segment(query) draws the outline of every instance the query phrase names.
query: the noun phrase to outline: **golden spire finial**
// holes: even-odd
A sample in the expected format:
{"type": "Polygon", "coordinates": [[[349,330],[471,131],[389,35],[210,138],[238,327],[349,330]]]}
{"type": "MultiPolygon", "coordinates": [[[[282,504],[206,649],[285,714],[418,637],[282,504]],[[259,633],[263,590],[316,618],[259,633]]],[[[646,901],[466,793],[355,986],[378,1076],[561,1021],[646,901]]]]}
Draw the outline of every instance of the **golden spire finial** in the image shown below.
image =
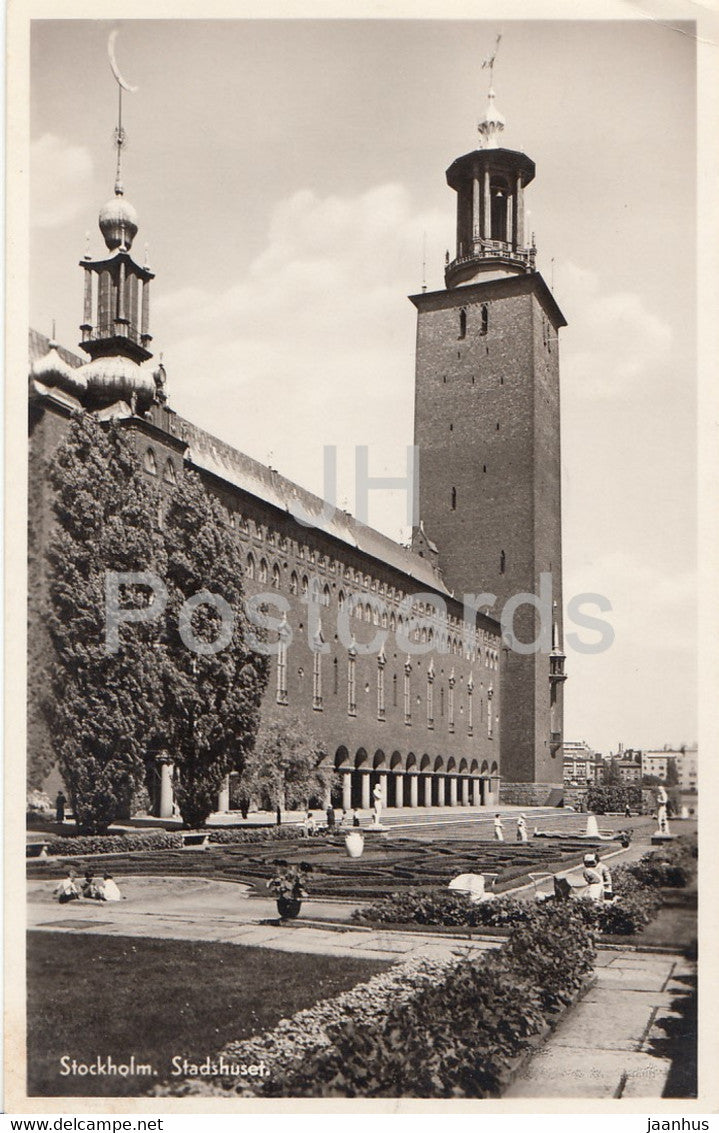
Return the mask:
{"type": "Polygon", "coordinates": [[[108,41],[108,54],[110,66],[118,86],[118,123],[114,133],[115,143],[117,151],[117,160],[115,186],[115,195],[122,195],[124,191],[121,178],[121,154],[127,143],[127,136],[122,124],[122,90],[132,93],[136,92],[138,88],[127,83],[121,75],[115,58],[114,45],[119,31],[115,28],[110,34],[108,41]]]}
{"type": "Polygon", "coordinates": [[[501,134],[504,129],[505,122],[504,118],[495,106],[495,93],[493,87],[493,70],[502,34],[497,34],[493,53],[482,61],[482,69],[490,68],[490,79],[488,95],[488,100],[483,119],[478,123],[478,131],[480,135],[482,148],[498,148],[501,134]]]}

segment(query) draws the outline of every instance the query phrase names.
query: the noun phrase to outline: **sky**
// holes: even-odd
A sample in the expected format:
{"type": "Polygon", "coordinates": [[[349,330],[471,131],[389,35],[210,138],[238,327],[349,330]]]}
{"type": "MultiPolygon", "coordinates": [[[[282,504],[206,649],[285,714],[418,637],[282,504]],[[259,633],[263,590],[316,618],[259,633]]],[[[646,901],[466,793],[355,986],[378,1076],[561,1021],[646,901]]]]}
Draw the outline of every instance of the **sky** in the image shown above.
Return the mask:
{"type": "MultiPolygon", "coordinates": [[[[207,20],[35,21],[31,41],[31,324],[73,349],[82,315],[81,255],[103,249],[96,214],[112,193],[117,90],[107,61],[107,34],[117,27],[116,58],[126,81],[140,89],[124,97],[123,117],[129,140],[123,161],[124,192],[140,214],[135,253],[143,261],[146,242],[154,272],[150,327],[168,373],[170,404],[177,412],[322,495],[324,445],[338,446],[340,504],[354,510],[354,446],[370,445],[370,475],[402,475],[412,435],[416,313],[407,295],[443,287],[444,249],[454,252],[455,198],[443,175],[453,159],[477,147],[476,125],[486,102],[487,74],[480,65],[502,32],[494,83],[508,148],[523,150],[536,162],[536,178],[525,194],[540,269],[569,323],[560,333],[564,598],[591,591],[611,601],[612,647],[597,655],[566,650],[565,735],[607,753],[618,745],[652,748],[696,739],[696,650],[695,45],[690,25],[639,21],[207,20]]],[[[369,521],[394,538],[408,538],[402,494],[374,492],[369,521]]]]}

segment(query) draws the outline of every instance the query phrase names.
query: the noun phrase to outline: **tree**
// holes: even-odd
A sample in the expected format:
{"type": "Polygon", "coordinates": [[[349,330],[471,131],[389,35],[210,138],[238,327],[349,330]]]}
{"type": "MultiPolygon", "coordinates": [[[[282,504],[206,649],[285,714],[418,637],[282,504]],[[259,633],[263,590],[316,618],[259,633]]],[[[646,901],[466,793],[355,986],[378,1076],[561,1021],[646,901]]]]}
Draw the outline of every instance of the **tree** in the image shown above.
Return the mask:
{"type": "Polygon", "coordinates": [[[667,760],[666,786],[679,786],[679,777],[675,758],[671,758],[667,760]]]}
{"type": "Polygon", "coordinates": [[[268,657],[249,646],[249,624],[243,601],[243,555],[221,504],[207,492],[197,473],[186,472],[176,485],[169,502],[162,529],[165,550],[167,598],[166,617],[160,645],[161,671],[158,693],[161,700],[164,725],[153,739],[153,747],[167,749],[178,771],[175,793],[186,826],[200,827],[215,808],[222,780],[231,770],[241,771],[254,742],[260,718],[260,707],[269,672],[268,657]],[[185,604],[189,598],[198,603],[189,612],[185,604]]]}
{"type": "Polygon", "coordinates": [[[327,764],[324,751],[296,717],[287,720],[263,722],[253,751],[247,760],[242,780],[248,791],[257,799],[268,796],[272,809],[307,808],[312,797],[322,798],[331,786],[334,778],[334,770],[327,764]]]}
{"type": "Polygon", "coordinates": [[[642,787],[649,787],[661,785],[662,781],[659,776],[652,774],[647,774],[642,777],[642,787]]]}
{"type": "Polygon", "coordinates": [[[612,757],[607,764],[605,764],[603,779],[603,783],[608,786],[620,785],[622,782],[619,766],[618,758],[612,757]]]}
{"type": "MultiPolygon", "coordinates": [[[[43,703],[64,781],[69,792],[78,828],[83,833],[101,833],[119,817],[129,813],[132,797],[144,779],[147,736],[158,726],[158,705],[154,690],[157,662],[152,640],[157,632],[148,621],[134,625],[132,638],[113,653],[106,649],[106,579],[109,572],[158,570],[164,556],[156,524],[147,518],[157,516],[157,495],[142,476],[134,449],[125,434],[115,424],[105,429],[89,414],[75,416],[67,435],[53,455],[47,474],[55,492],[54,511],[55,524],[48,548],[51,577],[48,589],[47,627],[52,650],[46,666],[47,690],[43,703]]],[[[147,588],[125,588],[121,604],[144,608],[150,600],[147,588]]]]}

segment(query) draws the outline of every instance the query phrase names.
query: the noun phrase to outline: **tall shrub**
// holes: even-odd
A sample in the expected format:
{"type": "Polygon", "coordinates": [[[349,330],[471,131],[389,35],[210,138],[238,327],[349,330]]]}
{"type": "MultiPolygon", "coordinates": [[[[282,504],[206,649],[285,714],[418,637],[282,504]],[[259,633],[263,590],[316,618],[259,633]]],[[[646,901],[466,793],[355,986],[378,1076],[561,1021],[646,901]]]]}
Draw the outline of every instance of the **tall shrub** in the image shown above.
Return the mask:
{"type": "MultiPolygon", "coordinates": [[[[123,640],[117,653],[106,649],[106,580],[108,572],[142,571],[161,568],[163,549],[153,517],[157,516],[157,497],[142,475],[131,441],[114,425],[105,430],[90,414],[76,416],[66,437],[54,454],[47,473],[54,492],[54,526],[47,553],[51,570],[48,594],[47,626],[52,650],[47,660],[44,706],[63,779],[68,789],[78,828],[82,833],[102,833],[114,820],[128,813],[133,795],[144,778],[147,737],[157,728],[159,708],[155,690],[156,656],[152,646],[157,630],[149,621],[134,625],[131,640],[123,640]]],[[[121,595],[125,606],[145,607],[150,599],[148,589],[134,586],[121,595]]]]}

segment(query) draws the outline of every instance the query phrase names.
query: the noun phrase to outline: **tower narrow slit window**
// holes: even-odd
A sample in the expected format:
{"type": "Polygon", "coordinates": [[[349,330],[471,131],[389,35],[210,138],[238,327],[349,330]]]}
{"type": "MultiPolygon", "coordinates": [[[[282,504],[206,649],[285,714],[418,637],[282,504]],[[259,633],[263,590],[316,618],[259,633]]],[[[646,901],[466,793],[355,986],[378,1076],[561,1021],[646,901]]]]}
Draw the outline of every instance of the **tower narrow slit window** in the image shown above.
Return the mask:
{"type": "Polygon", "coordinates": [[[277,690],[276,699],[278,704],[287,704],[288,699],[287,690],[287,649],[286,642],[281,638],[278,643],[277,664],[277,690]]]}
{"type": "Polygon", "coordinates": [[[481,308],[480,329],[480,336],[486,336],[488,332],[489,320],[489,310],[487,304],[482,304],[481,308]]]}
{"type": "Polygon", "coordinates": [[[455,487],[452,487],[451,492],[451,510],[456,510],[457,502],[457,492],[455,487]]]}
{"type": "Polygon", "coordinates": [[[459,313],[459,333],[458,338],[463,339],[466,337],[467,325],[467,316],[466,311],[463,307],[459,313]]]}
{"type": "Polygon", "coordinates": [[[357,707],[356,702],[356,658],[352,652],[348,656],[348,714],[351,716],[356,716],[357,707]]]}
{"type": "Polygon", "coordinates": [[[504,550],[501,550],[500,557],[500,573],[504,575],[506,568],[506,554],[504,550]]]}

